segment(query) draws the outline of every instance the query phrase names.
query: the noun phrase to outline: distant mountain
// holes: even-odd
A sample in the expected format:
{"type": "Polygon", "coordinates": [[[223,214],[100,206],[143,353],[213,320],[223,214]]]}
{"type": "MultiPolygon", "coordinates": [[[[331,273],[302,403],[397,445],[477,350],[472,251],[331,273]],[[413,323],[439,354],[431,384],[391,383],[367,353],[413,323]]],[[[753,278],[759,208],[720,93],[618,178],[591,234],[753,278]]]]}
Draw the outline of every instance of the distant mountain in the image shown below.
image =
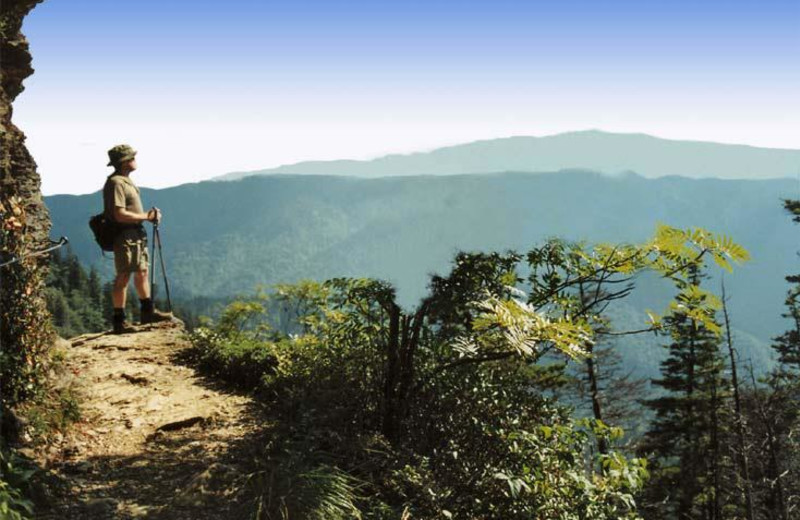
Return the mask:
{"type": "Polygon", "coordinates": [[[303,162],[260,171],[229,173],[214,180],[234,180],[253,175],[288,174],[342,175],[371,178],[388,176],[469,174],[477,172],[495,172],[518,171],[537,172],[567,169],[587,169],[613,175],[631,171],[648,178],[676,175],[693,178],[747,179],[796,178],[800,171],[800,150],[760,148],[750,146],[691,141],[668,140],[643,134],[620,134],[592,130],[566,133],[543,137],[514,137],[476,142],[405,155],[391,155],[368,161],[344,160],[303,162]]]}

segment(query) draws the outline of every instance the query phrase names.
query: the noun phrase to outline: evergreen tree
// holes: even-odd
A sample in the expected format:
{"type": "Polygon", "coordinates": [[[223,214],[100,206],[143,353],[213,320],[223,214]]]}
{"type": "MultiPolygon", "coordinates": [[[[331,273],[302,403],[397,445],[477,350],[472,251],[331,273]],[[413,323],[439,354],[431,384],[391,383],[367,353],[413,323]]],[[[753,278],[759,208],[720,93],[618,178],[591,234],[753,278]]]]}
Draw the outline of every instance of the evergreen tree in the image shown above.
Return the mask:
{"type": "Polygon", "coordinates": [[[71,292],[83,293],[87,290],[88,278],[77,257],[68,249],[62,263],[65,264],[67,280],[66,287],[71,292]]]}
{"type": "MultiPolygon", "coordinates": [[[[796,377],[800,374],[800,274],[786,276],[786,281],[792,284],[787,294],[785,303],[787,310],[783,316],[790,320],[791,326],[787,331],[775,339],[773,347],[778,355],[778,360],[785,374],[796,377]]],[[[786,200],[783,205],[792,216],[794,221],[800,223],[800,200],[786,200]]]]}
{"type": "Polygon", "coordinates": [[[93,265],[90,269],[88,281],[88,294],[93,306],[97,308],[102,308],[103,302],[104,304],[103,297],[102,284],[99,273],[93,265]]]}
{"type": "MultiPolygon", "coordinates": [[[[791,285],[785,301],[787,311],[782,315],[790,320],[789,330],[774,339],[773,348],[777,354],[778,365],[758,388],[753,380],[753,391],[747,396],[750,402],[753,452],[750,458],[754,463],[755,499],[759,510],[763,511],[763,518],[770,520],[786,520],[796,517],[800,508],[800,443],[798,439],[800,433],[800,275],[790,275],[785,278],[791,285]]],[[[791,215],[794,221],[800,223],[800,200],[784,200],[784,206],[791,215]]]]}
{"type": "Polygon", "coordinates": [[[684,519],[722,519],[722,469],[727,462],[723,458],[720,442],[726,420],[723,404],[724,390],[730,387],[723,375],[725,365],[720,350],[720,341],[714,316],[708,316],[712,321],[700,322],[693,316],[711,295],[698,290],[702,276],[697,268],[692,268],[684,281],[678,281],[680,293],[671,315],[663,320],[673,340],[668,346],[669,356],[661,365],[662,379],[654,380],[653,384],[663,389],[664,394],[645,403],[656,414],[644,442],[644,448],[654,455],[655,461],[648,496],[650,504],[656,503],[653,517],[684,519]]]}
{"type": "Polygon", "coordinates": [[[88,332],[96,332],[106,329],[110,320],[105,319],[104,310],[105,303],[99,275],[93,268],[88,275],[77,258],[69,249],[62,253],[56,251],[51,257],[50,271],[46,283],[47,287],[45,292],[48,309],[52,317],[52,321],[58,333],[63,337],[71,337],[88,332]]]}

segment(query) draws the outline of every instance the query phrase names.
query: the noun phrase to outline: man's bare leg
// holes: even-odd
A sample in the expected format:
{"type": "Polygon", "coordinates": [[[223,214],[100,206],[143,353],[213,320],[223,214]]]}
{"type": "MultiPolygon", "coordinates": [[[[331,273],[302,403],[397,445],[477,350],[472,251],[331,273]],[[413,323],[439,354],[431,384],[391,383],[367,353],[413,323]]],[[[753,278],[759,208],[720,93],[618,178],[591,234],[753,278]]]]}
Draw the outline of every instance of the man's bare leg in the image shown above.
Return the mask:
{"type": "Polygon", "coordinates": [[[130,278],[130,273],[120,273],[116,275],[112,290],[112,301],[114,309],[125,309],[127,288],[130,278]]]}
{"type": "Polygon", "coordinates": [[[150,286],[148,278],[148,269],[137,271],[134,274],[134,285],[140,300],[145,300],[150,298],[150,286]]]}
{"type": "Polygon", "coordinates": [[[130,273],[118,273],[115,278],[112,290],[112,301],[114,309],[113,320],[113,331],[118,334],[129,331],[125,320],[125,309],[127,288],[130,278],[130,273]]]}

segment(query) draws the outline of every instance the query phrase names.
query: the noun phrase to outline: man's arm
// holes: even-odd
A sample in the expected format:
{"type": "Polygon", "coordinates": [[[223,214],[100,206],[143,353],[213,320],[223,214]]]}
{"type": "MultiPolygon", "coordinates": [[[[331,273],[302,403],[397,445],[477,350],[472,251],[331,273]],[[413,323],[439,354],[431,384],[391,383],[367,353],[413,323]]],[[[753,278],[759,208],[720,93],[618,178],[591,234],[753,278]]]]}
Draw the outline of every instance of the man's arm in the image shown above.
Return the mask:
{"type": "Polygon", "coordinates": [[[141,213],[130,211],[123,207],[117,206],[114,209],[114,218],[116,222],[127,224],[135,224],[147,221],[156,222],[160,221],[161,213],[158,208],[153,208],[145,213],[141,213]]]}

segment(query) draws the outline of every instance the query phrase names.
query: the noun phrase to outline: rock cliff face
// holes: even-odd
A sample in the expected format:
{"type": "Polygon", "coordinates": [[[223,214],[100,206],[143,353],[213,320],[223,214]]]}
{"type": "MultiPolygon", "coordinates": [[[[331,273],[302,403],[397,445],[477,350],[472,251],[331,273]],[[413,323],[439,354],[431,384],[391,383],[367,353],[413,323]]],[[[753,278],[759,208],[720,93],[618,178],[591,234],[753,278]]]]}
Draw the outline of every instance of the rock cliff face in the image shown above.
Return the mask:
{"type": "Polygon", "coordinates": [[[27,39],[20,32],[23,19],[41,0],[4,0],[0,5],[0,148],[0,198],[6,200],[12,197],[17,197],[25,213],[25,230],[29,235],[28,247],[35,247],[47,238],[50,228],[50,220],[40,192],[40,180],[35,162],[25,146],[25,135],[12,122],[12,102],[23,90],[23,80],[33,73],[27,39]]]}
{"type": "Polygon", "coordinates": [[[16,258],[21,260],[0,268],[0,392],[0,434],[8,435],[3,410],[34,396],[46,379],[48,351],[54,337],[44,298],[44,283],[47,261],[47,256],[28,257],[46,245],[51,225],[50,217],[42,198],[36,164],[25,146],[25,135],[12,122],[12,102],[23,91],[23,80],[33,72],[27,41],[20,31],[23,19],[40,0],[0,0],[0,263],[16,258]]]}

